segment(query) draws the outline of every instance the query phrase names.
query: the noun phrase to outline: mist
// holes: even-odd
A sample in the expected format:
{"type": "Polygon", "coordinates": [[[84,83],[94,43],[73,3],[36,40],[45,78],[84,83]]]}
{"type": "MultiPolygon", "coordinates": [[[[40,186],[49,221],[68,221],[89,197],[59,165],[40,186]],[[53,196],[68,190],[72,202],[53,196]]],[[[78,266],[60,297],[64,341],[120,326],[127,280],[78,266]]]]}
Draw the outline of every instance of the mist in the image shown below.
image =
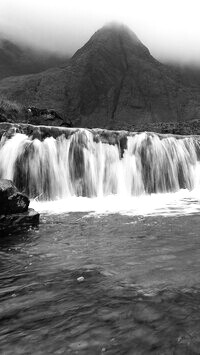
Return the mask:
{"type": "Polygon", "coordinates": [[[121,1],[107,0],[96,1],[88,0],[16,0],[0,0],[0,37],[4,37],[18,43],[36,48],[36,49],[71,55],[87,41],[94,32],[107,23],[112,21],[123,23],[131,28],[139,38],[149,49],[153,56],[162,61],[199,64],[200,62],[200,43],[199,4],[199,0],[170,0],[166,1],[156,0],[125,0],[121,1]]]}

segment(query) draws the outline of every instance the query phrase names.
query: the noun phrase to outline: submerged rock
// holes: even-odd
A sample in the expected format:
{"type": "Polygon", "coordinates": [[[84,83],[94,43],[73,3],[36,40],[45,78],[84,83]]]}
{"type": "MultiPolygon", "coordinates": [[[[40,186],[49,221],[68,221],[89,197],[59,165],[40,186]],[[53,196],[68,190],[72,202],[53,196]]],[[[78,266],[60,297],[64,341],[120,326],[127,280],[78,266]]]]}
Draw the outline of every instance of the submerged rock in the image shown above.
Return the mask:
{"type": "Polygon", "coordinates": [[[39,214],[32,209],[28,209],[29,203],[29,198],[24,194],[19,192],[16,187],[11,180],[0,179],[0,230],[5,228],[23,224],[27,225],[37,224],[39,221],[39,214]]]}

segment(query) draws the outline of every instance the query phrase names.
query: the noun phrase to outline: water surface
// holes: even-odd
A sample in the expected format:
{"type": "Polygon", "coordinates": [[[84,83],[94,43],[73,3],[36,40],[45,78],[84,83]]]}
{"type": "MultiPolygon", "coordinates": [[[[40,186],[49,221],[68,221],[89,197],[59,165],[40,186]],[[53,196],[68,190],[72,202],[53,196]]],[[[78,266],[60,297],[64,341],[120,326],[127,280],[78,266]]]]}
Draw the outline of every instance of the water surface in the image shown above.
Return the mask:
{"type": "MultiPolygon", "coordinates": [[[[9,236],[1,238],[0,250],[1,256],[0,280],[1,284],[0,295],[0,339],[1,353],[5,355],[12,354],[137,354],[199,354],[200,344],[200,280],[199,276],[200,264],[200,247],[198,201],[191,198],[190,202],[197,207],[186,214],[174,204],[171,208],[172,213],[168,215],[155,210],[152,214],[137,215],[124,213],[71,212],[55,213],[53,206],[51,212],[41,212],[41,222],[38,228],[11,232],[9,236]]],[[[43,209],[39,203],[38,208],[43,209]]]]}

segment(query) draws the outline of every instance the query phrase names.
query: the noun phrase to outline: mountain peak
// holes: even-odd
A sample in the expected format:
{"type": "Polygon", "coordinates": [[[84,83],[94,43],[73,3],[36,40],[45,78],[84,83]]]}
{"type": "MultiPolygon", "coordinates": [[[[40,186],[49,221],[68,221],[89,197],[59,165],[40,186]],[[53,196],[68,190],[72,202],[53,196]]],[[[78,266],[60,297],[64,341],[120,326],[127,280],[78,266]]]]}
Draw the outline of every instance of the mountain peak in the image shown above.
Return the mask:
{"type": "Polygon", "coordinates": [[[124,25],[119,23],[110,23],[105,25],[94,33],[87,43],[83,47],[77,51],[73,57],[75,58],[86,52],[91,52],[98,51],[100,54],[100,50],[105,51],[106,49],[114,54],[118,52],[126,52],[128,56],[135,55],[141,57],[145,57],[150,55],[148,48],[143,45],[136,35],[131,29],[124,25]]]}
{"type": "Polygon", "coordinates": [[[124,38],[124,40],[129,38],[133,41],[132,42],[138,43],[142,43],[140,41],[134,32],[127,26],[121,23],[113,22],[112,22],[105,25],[94,33],[94,35],[90,38],[93,39],[107,39],[110,37],[119,37],[124,38]]]}
{"type": "MultiPolygon", "coordinates": [[[[196,119],[200,119],[200,97],[198,93],[198,88],[190,89],[182,85],[177,75],[166,66],[161,64],[151,56],[148,50],[131,30],[124,25],[116,24],[109,24],[97,31],[88,41],[62,68],[57,68],[35,75],[3,79],[0,83],[0,94],[10,100],[14,99],[23,104],[40,108],[44,107],[53,108],[59,113],[63,115],[64,122],[71,120],[76,127],[96,127],[118,129],[147,124],[154,122],[166,122],[196,119]]],[[[0,54],[0,70],[3,56],[0,54]]],[[[16,55],[13,62],[16,69],[16,55]]],[[[3,64],[7,64],[9,60],[4,60],[3,64]]]]}

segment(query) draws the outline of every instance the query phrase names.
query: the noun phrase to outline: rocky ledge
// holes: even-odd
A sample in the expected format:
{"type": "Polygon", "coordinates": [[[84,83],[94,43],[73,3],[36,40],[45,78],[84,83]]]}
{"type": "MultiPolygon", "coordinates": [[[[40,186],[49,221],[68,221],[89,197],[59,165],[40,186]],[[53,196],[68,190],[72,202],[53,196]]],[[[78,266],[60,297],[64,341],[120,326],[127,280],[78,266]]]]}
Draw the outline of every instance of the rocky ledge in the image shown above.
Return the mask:
{"type": "Polygon", "coordinates": [[[8,228],[25,225],[35,225],[39,223],[39,213],[38,213],[32,209],[28,208],[30,202],[28,198],[25,194],[20,193],[12,182],[12,180],[0,179],[0,232],[8,228]]]}
{"type": "MultiPolygon", "coordinates": [[[[94,141],[99,142],[110,144],[117,144],[124,149],[126,148],[127,137],[136,135],[140,132],[146,131],[150,134],[155,133],[159,136],[160,139],[172,136],[178,139],[182,139],[191,135],[199,137],[200,133],[200,120],[199,122],[199,130],[195,129],[191,132],[188,128],[188,132],[185,128],[184,130],[178,129],[169,123],[167,126],[163,124],[155,126],[153,125],[146,127],[133,127],[129,130],[110,130],[98,128],[86,128],[93,135],[94,141]]],[[[3,145],[4,139],[10,139],[17,133],[25,134],[33,140],[38,139],[42,142],[45,138],[50,137],[57,138],[62,135],[69,139],[73,134],[84,131],[82,128],[63,127],[47,126],[42,125],[38,126],[25,123],[16,123],[0,122],[0,140],[3,145]]]]}

